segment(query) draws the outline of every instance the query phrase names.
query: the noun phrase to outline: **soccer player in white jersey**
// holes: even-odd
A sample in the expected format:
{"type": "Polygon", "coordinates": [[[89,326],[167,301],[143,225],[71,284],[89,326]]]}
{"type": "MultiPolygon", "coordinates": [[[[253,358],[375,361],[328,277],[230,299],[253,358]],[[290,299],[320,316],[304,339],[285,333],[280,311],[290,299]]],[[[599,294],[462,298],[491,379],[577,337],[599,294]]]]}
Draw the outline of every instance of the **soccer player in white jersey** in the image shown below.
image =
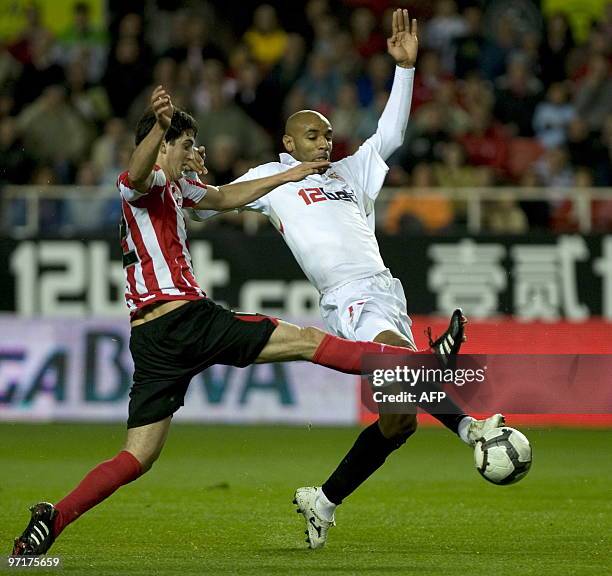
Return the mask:
{"type": "Polygon", "coordinates": [[[188,250],[182,206],[219,210],[244,206],[286,182],[297,181],[328,166],[327,160],[302,163],[263,178],[216,188],[184,177],[182,171],[187,166],[203,172],[203,158],[194,146],[197,130],[195,120],[183,111],[174,109],[170,97],[161,86],[153,92],[150,108],[139,121],[136,132],[136,147],[127,170],[118,179],[123,214],[121,239],[126,282],[126,301],[131,313],[130,349],[134,363],[134,376],[130,396],[125,447],[116,456],[92,469],[75,489],[56,504],[41,502],[31,507],[31,520],[21,536],[14,541],[13,555],[43,555],[67,526],[118,489],[148,471],[159,456],[166,440],[172,416],[182,405],[192,377],[213,364],[244,366],[253,363],[305,360],[351,374],[360,374],[362,354],[385,354],[405,355],[405,349],[372,342],[355,342],[339,338],[314,328],[302,328],[263,315],[234,313],[217,305],[206,297],[195,279],[188,250]]]}
{"type": "MultiPolygon", "coordinates": [[[[326,328],[335,335],[354,340],[369,340],[416,350],[406,310],[406,301],[400,281],[392,276],[382,260],[374,232],[374,203],[384,181],[388,169],[386,161],[402,143],[409,116],[414,70],[418,47],[416,19],[410,22],[407,9],[393,11],[392,36],[387,40],[388,52],[396,62],[395,75],[391,92],[375,133],[352,155],[333,163],[327,170],[281,186],[247,206],[266,215],[280,232],[307,277],[321,294],[320,309],[326,328]]],[[[381,414],[378,421],[364,430],[328,480],[320,487],[298,488],[294,501],[305,518],[309,547],[317,548],[325,544],[329,527],[333,525],[335,508],[379,467],[390,453],[402,445],[417,429],[416,414],[381,414]]],[[[329,121],[318,112],[306,110],[293,115],[287,120],[283,144],[287,152],[280,155],[280,162],[271,162],[249,170],[238,182],[283,172],[303,161],[330,160],[333,132],[329,121]]],[[[481,421],[467,416],[449,399],[437,406],[447,413],[433,415],[471,446],[489,429],[503,425],[503,417],[498,414],[481,421]]],[[[461,344],[464,319],[459,311],[455,311],[449,328],[450,340],[439,339],[432,347],[443,353],[457,353],[461,344]]]]}

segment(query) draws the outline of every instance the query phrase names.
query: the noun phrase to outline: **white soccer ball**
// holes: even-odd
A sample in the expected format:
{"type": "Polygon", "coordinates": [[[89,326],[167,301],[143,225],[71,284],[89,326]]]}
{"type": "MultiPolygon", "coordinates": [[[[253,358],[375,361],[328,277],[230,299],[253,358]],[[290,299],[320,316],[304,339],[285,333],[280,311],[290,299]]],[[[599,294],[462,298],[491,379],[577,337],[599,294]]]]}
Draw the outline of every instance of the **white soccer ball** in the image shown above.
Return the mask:
{"type": "Polygon", "coordinates": [[[487,480],[495,484],[504,485],[515,483],[524,478],[530,468],[532,461],[532,450],[528,439],[518,430],[506,426],[488,431],[476,444],[474,454],[475,464],[480,474],[487,480]]]}

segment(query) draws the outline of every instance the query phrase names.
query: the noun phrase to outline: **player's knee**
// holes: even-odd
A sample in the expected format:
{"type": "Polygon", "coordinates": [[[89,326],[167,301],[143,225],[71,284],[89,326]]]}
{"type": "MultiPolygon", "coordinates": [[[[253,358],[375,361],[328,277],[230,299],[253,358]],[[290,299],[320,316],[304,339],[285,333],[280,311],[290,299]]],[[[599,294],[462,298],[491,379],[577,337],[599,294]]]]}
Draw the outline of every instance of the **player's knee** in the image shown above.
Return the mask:
{"type": "Polygon", "coordinates": [[[141,466],[141,470],[142,474],[148,472],[159,457],[161,453],[161,447],[152,448],[148,447],[143,447],[129,446],[125,448],[137,459],[141,466]]]}
{"type": "Polygon", "coordinates": [[[304,327],[300,329],[300,337],[307,351],[304,355],[304,359],[309,359],[317,348],[325,336],[325,332],[315,327],[304,327]]]}
{"type": "Polygon", "coordinates": [[[137,460],[141,463],[141,471],[143,474],[149,471],[153,466],[156,461],[159,457],[161,450],[160,451],[145,453],[141,453],[140,455],[136,455],[137,460]]]}

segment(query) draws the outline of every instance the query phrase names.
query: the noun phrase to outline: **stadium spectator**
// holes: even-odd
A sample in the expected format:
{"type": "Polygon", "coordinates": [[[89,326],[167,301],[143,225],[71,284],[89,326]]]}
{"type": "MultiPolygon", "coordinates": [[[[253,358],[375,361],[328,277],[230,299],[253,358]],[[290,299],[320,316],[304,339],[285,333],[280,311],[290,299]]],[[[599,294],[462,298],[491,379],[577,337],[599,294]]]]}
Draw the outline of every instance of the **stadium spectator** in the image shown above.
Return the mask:
{"type": "MultiPolygon", "coordinates": [[[[449,133],[453,136],[458,136],[464,134],[470,127],[470,114],[460,106],[457,91],[457,86],[456,82],[444,81],[435,93],[432,104],[438,107],[443,111],[444,123],[449,133]]],[[[480,107],[484,103],[480,101],[480,107]]]]}
{"type": "Polygon", "coordinates": [[[401,158],[400,162],[404,168],[410,171],[419,163],[433,163],[441,159],[442,149],[442,144],[450,140],[451,136],[444,122],[444,110],[434,103],[423,107],[415,114],[408,131],[405,144],[400,151],[401,158]]]}
{"type": "Polygon", "coordinates": [[[516,235],[523,234],[528,230],[528,221],[525,214],[515,200],[507,197],[503,197],[498,200],[487,203],[484,216],[485,224],[485,229],[492,234],[512,234],[516,235]]]}
{"type": "Polygon", "coordinates": [[[539,181],[542,186],[550,188],[569,188],[575,185],[575,172],[569,161],[567,150],[563,148],[552,148],[547,150],[543,157],[534,163],[534,167],[539,181]]]}
{"type": "MultiPolygon", "coordinates": [[[[311,44],[312,48],[310,52],[320,54],[332,60],[339,55],[335,53],[335,37],[340,31],[340,27],[337,18],[330,14],[325,14],[315,21],[314,21],[312,29],[313,36],[311,44]]],[[[351,35],[351,45],[354,47],[353,39],[351,35]]]]}
{"type": "Polygon", "coordinates": [[[461,144],[457,142],[448,142],[441,144],[441,150],[440,161],[433,164],[433,174],[438,186],[449,188],[472,188],[486,186],[490,181],[490,171],[485,167],[479,167],[471,166],[465,163],[465,152],[461,144]]]}
{"type": "Polygon", "coordinates": [[[76,2],[73,6],[73,20],[70,25],[58,38],[62,53],[62,61],[65,67],[77,61],[82,64],[86,72],[86,80],[90,83],[95,83],[99,81],[104,73],[108,51],[108,36],[105,30],[94,26],[91,21],[91,6],[86,2],[76,2]]]}
{"type": "Polygon", "coordinates": [[[229,99],[233,98],[235,91],[235,79],[229,78],[225,76],[223,63],[219,60],[213,59],[209,59],[204,62],[199,75],[196,79],[196,84],[193,90],[191,102],[193,108],[196,113],[205,112],[211,109],[211,92],[219,87],[225,99],[229,99]]]}
{"type": "Polygon", "coordinates": [[[385,221],[385,232],[389,234],[405,235],[426,233],[431,234],[443,233],[451,228],[454,218],[454,212],[453,205],[449,198],[435,190],[437,184],[434,173],[430,165],[422,163],[415,166],[412,172],[410,183],[410,192],[399,192],[395,194],[389,204],[385,221]]]}
{"type": "Polygon", "coordinates": [[[447,72],[442,69],[440,58],[438,52],[429,51],[422,54],[419,59],[419,66],[415,78],[413,104],[413,110],[418,110],[419,106],[434,99],[435,94],[442,84],[453,80],[452,76],[447,72]]]}
{"type": "Polygon", "coordinates": [[[490,113],[493,109],[495,98],[490,83],[484,80],[476,73],[470,73],[465,79],[458,84],[458,99],[459,103],[467,112],[470,118],[473,111],[484,109],[490,113]]]}
{"type": "Polygon", "coordinates": [[[553,148],[561,146],[565,144],[568,126],[575,116],[576,112],[574,106],[568,102],[568,96],[566,86],[562,83],[554,83],[549,86],[545,100],[537,104],[534,112],[533,123],[533,128],[536,136],[542,145],[547,148],[553,148]]]}
{"type": "Polygon", "coordinates": [[[105,121],[111,116],[112,111],[108,96],[104,87],[99,84],[93,84],[88,81],[85,62],[78,60],[74,60],[67,65],[66,74],[66,79],[67,95],[70,102],[73,107],[89,125],[93,128],[97,129],[103,126],[105,121]]]}
{"type": "Polygon", "coordinates": [[[574,47],[574,40],[572,30],[569,24],[567,16],[563,12],[558,12],[551,15],[546,22],[546,32],[540,50],[541,79],[545,86],[547,87],[554,82],[561,82],[567,78],[566,65],[567,60],[570,53],[574,47]]]}
{"type": "Polygon", "coordinates": [[[74,171],[76,165],[85,155],[90,139],[90,127],[81,117],[67,100],[64,88],[58,85],[54,85],[46,88],[41,96],[21,112],[17,120],[20,132],[23,136],[24,147],[27,152],[41,164],[53,165],[56,170],[61,170],[63,182],[69,181],[70,173],[74,171]],[[49,135],[61,135],[61,146],[49,135]]]}
{"type": "Polygon", "coordinates": [[[280,59],[287,46],[287,34],[280,24],[276,10],[274,7],[268,4],[261,4],[254,10],[252,25],[246,32],[243,39],[247,46],[249,47],[254,58],[260,65],[266,69],[273,67],[280,59]]]}
{"type": "Polygon", "coordinates": [[[164,57],[170,58],[179,63],[186,62],[192,73],[197,75],[201,72],[204,62],[211,59],[226,63],[226,54],[215,42],[212,36],[209,23],[201,14],[188,14],[185,22],[179,27],[177,26],[173,44],[163,53],[164,57]]]}
{"type": "Polygon", "coordinates": [[[266,83],[262,83],[262,75],[260,70],[254,62],[246,62],[237,72],[234,89],[234,101],[248,116],[265,129],[274,125],[278,116],[278,110],[281,103],[278,99],[273,87],[266,83]]]}
{"type": "Polygon", "coordinates": [[[239,146],[239,155],[251,159],[267,158],[272,152],[271,137],[234,102],[224,95],[222,87],[217,84],[210,86],[209,95],[210,99],[208,109],[197,113],[197,120],[200,127],[199,136],[203,142],[211,142],[223,135],[232,137],[239,146]]]}
{"type": "MultiPolygon", "coordinates": [[[[12,92],[15,84],[19,78],[22,70],[22,66],[10,52],[4,44],[0,42],[0,98],[11,98],[11,110],[13,106],[12,102],[13,100],[12,92]]],[[[2,111],[0,111],[0,119],[2,116],[2,111]]]]}
{"type": "Polygon", "coordinates": [[[124,120],[120,118],[115,117],[108,120],[105,124],[104,129],[104,133],[95,140],[92,145],[90,157],[97,172],[100,176],[101,182],[107,184],[114,184],[116,179],[117,169],[122,167],[121,160],[125,160],[125,156],[121,157],[122,148],[126,143],[131,147],[128,132],[124,120]]]}
{"type": "Polygon", "coordinates": [[[288,35],[286,49],[279,60],[264,80],[264,82],[270,85],[274,90],[278,90],[281,101],[289,92],[291,88],[301,76],[304,70],[305,64],[306,45],[303,37],[297,34],[293,33],[288,35]]]}
{"type": "Polygon", "coordinates": [[[230,182],[241,176],[236,171],[236,166],[239,156],[239,146],[232,136],[226,135],[220,135],[211,141],[207,148],[207,157],[206,157],[208,172],[206,180],[212,184],[219,185],[224,182],[230,182]]]}
{"type": "Polygon", "coordinates": [[[8,117],[0,120],[0,187],[4,184],[26,184],[35,166],[35,160],[25,148],[14,117],[8,117]]]}
{"type": "Polygon", "coordinates": [[[486,41],[482,29],[482,10],[478,5],[467,6],[463,14],[465,21],[465,30],[459,35],[455,36],[453,40],[454,66],[450,71],[458,78],[465,78],[468,73],[480,70],[481,66],[482,52],[486,41]]]}
{"type": "Polygon", "coordinates": [[[333,69],[329,58],[321,54],[310,54],[305,72],[297,83],[297,88],[302,91],[306,100],[307,108],[319,111],[324,114],[329,113],[335,104],[341,81],[339,73],[333,69]]]}
{"type": "Polygon", "coordinates": [[[372,11],[366,7],[360,7],[351,12],[350,19],[350,28],[354,45],[356,50],[360,57],[366,60],[376,54],[384,53],[386,46],[386,42],[385,38],[378,28],[378,23],[376,18],[372,11]]]}
{"type": "Polygon", "coordinates": [[[58,65],[53,35],[47,30],[42,27],[30,41],[28,50],[29,56],[23,64],[23,68],[14,88],[13,94],[17,111],[21,110],[24,106],[32,102],[41,95],[46,88],[55,84],[62,84],[65,78],[64,71],[59,63],[58,65]]]}
{"type": "Polygon", "coordinates": [[[483,77],[492,82],[505,73],[507,64],[510,57],[516,47],[516,43],[517,34],[514,23],[507,15],[497,20],[491,22],[492,32],[488,34],[488,38],[483,47],[481,55],[481,70],[483,77]]]}
{"type": "Polygon", "coordinates": [[[334,154],[338,157],[343,157],[352,153],[357,149],[354,147],[360,143],[356,137],[357,132],[364,119],[364,111],[359,105],[357,89],[353,83],[346,82],[341,87],[338,94],[338,101],[336,106],[330,116],[330,121],[334,129],[334,154]]]}
{"type": "Polygon", "coordinates": [[[587,74],[578,84],[576,90],[575,104],[577,113],[584,119],[593,131],[600,130],[605,118],[612,110],[612,75],[610,69],[610,63],[604,55],[596,53],[592,55],[589,61],[587,74]]]}
{"type": "Polygon", "coordinates": [[[575,116],[568,125],[566,146],[568,151],[571,162],[574,166],[582,167],[591,165],[595,152],[595,145],[594,138],[590,132],[589,127],[584,119],[579,116],[575,116]]]}
{"type": "Polygon", "coordinates": [[[471,109],[471,126],[469,131],[459,139],[465,149],[469,163],[475,166],[486,166],[492,168],[498,177],[505,175],[508,150],[508,141],[507,134],[503,126],[493,118],[491,114],[485,107],[471,109]]]}
{"type": "Polygon", "coordinates": [[[441,55],[441,61],[443,69],[449,73],[453,71],[453,67],[454,55],[453,46],[455,39],[464,35],[468,30],[468,25],[465,18],[458,12],[457,5],[454,0],[436,0],[434,16],[426,23],[423,37],[424,39],[424,48],[435,51],[441,55]]]}
{"type": "Polygon", "coordinates": [[[371,57],[365,67],[364,73],[357,79],[357,86],[359,94],[359,100],[362,106],[366,107],[372,104],[376,94],[382,91],[388,93],[391,87],[392,79],[392,68],[385,56],[380,53],[371,57]]]}
{"type": "MultiPolygon", "coordinates": [[[[155,86],[162,85],[167,87],[172,93],[177,106],[187,106],[191,104],[191,100],[193,96],[193,91],[190,84],[187,88],[179,89],[178,84],[179,64],[173,59],[169,57],[159,57],[153,68],[151,82],[141,90],[137,96],[131,102],[126,118],[128,125],[135,126],[137,121],[146,105],[155,86]]],[[[184,67],[189,70],[187,63],[183,63],[184,67]]]]}
{"type": "Polygon", "coordinates": [[[525,55],[516,53],[510,60],[507,73],[496,81],[496,90],[494,114],[506,127],[513,136],[532,136],[533,132],[532,122],[535,107],[540,98],[542,85],[529,69],[525,55]]]}
{"type": "Polygon", "coordinates": [[[137,39],[128,35],[119,38],[110,55],[104,78],[104,83],[107,89],[114,115],[124,117],[128,114],[129,108],[144,86],[148,84],[150,76],[148,67],[144,56],[143,49],[137,39]]]}
{"type": "Polygon", "coordinates": [[[42,23],[40,6],[33,2],[25,5],[24,13],[26,18],[26,25],[16,38],[8,43],[7,50],[20,64],[25,65],[31,64],[33,59],[35,50],[34,45],[40,42],[41,38],[49,38],[50,32],[42,23]]]}

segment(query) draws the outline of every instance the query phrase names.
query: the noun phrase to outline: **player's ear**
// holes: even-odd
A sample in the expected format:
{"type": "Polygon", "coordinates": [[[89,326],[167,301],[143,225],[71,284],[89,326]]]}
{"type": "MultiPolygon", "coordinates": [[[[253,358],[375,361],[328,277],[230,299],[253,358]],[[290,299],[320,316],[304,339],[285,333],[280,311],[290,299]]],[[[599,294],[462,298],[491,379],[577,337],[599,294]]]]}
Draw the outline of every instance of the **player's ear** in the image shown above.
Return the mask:
{"type": "Polygon", "coordinates": [[[287,152],[291,153],[295,151],[295,145],[293,137],[292,137],[288,135],[284,135],[282,140],[285,148],[287,152]]]}

